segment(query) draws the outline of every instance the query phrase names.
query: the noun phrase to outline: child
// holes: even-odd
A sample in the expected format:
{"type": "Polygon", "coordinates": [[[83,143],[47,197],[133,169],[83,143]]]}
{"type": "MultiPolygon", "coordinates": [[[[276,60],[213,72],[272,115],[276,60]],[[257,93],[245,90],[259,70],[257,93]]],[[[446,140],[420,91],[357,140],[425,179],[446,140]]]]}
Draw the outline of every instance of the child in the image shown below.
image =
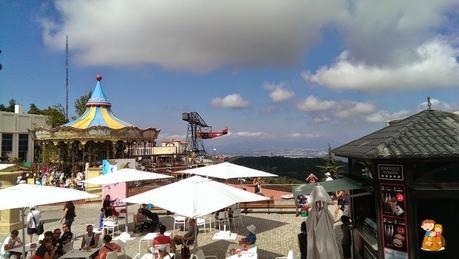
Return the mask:
{"type": "Polygon", "coordinates": [[[105,209],[103,208],[101,208],[99,216],[99,230],[102,230],[103,229],[105,214],[105,209]]]}

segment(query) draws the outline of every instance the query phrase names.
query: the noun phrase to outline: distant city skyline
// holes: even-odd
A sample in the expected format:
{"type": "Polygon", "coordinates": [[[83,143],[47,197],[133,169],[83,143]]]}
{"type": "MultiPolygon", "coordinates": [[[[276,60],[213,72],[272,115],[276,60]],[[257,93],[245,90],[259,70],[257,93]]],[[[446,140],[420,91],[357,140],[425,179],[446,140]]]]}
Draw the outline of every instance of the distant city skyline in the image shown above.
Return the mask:
{"type": "Polygon", "coordinates": [[[432,96],[432,108],[451,111],[459,110],[459,3],[455,1],[318,1],[235,0],[230,3],[222,0],[156,1],[139,0],[135,2],[98,0],[94,1],[70,0],[24,2],[8,0],[0,3],[0,21],[4,26],[0,33],[0,65],[0,103],[7,104],[12,97],[27,110],[31,102],[42,108],[56,104],[65,105],[65,35],[69,36],[70,61],[69,82],[69,117],[75,114],[73,107],[74,100],[94,89],[96,74],[101,74],[105,93],[113,105],[113,112],[121,119],[137,126],[161,128],[159,139],[185,138],[187,124],[181,120],[181,113],[197,111],[216,132],[228,126],[230,133],[226,136],[204,142],[208,152],[255,154],[321,154],[330,145],[335,147],[384,127],[386,121],[406,117],[426,108],[426,96],[432,96]]]}

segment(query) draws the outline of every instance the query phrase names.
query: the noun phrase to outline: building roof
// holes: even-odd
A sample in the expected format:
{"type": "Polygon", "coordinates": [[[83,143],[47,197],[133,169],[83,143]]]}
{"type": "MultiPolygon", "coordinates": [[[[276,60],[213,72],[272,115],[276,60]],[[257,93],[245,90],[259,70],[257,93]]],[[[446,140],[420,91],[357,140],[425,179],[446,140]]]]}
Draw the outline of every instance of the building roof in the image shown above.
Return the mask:
{"type": "Polygon", "coordinates": [[[105,96],[103,89],[100,82],[102,79],[102,77],[98,75],[97,78],[97,82],[93,92],[90,98],[86,104],[87,107],[85,111],[80,117],[75,120],[63,125],[63,127],[71,127],[79,129],[86,129],[91,127],[100,126],[108,127],[112,129],[120,129],[126,127],[132,127],[134,126],[119,119],[112,113],[111,108],[111,104],[105,96]]]}
{"type": "Polygon", "coordinates": [[[339,156],[354,158],[377,159],[410,158],[442,158],[459,157],[459,114],[436,110],[425,110],[401,120],[392,123],[388,126],[382,129],[332,150],[333,153],[339,156]]]}

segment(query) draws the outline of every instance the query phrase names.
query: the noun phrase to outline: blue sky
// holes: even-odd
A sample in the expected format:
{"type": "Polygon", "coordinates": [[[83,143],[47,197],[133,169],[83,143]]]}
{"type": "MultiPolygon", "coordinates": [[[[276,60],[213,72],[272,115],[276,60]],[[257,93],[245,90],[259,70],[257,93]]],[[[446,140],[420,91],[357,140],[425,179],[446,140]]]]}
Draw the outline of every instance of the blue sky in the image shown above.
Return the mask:
{"type": "Polygon", "coordinates": [[[197,111],[216,131],[228,125],[231,135],[205,142],[208,149],[216,148],[220,152],[297,149],[302,148],[325,149],[328,143],[336,146],[383,127],[385,121],[417,113],[428,95],[434,98],[433,108],[453,111],[458,109],[459,63],[458,3],[453,1],[360,1],[235,0],[230,2],[221,0],[163,1],[96,1],[70,0],[66,1],[1,1],[0,6],[0,49],[0,62],[4,67],[0,74],[0,103],[6,103],[12,97],[25,106],[34,103],[41,107],[64,102],[64,54],[65,35],[69,35],[70,55],[70,114],[73,114],[73,100],[95,87],[95,74],[102,73],[104,91],[113,103],[113,110],[118,117],[140,127],[156,127],[161,129],[160,138],[177,138],[186,134],[186,124],[181,119],[181,112],[197,111]]]}

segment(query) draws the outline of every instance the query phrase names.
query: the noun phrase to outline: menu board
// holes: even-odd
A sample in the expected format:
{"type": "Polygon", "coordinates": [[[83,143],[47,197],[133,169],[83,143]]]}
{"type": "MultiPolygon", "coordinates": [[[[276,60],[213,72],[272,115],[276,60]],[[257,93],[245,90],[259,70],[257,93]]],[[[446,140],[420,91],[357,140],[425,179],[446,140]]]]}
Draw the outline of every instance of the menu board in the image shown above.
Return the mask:
{"type": "Polygon", "coordinates": [[[378,164],[378,178],[381,180],[387,180],[402,181],[404,180],[403,169],[403,165],[385,164],[378,164]]]}
{"type": "Polygon", "coordinates": [[[385,258],[408,258],[408,251],[406,215],[406,207],[405,190],[404,185],[388,183],[381,183],[380,187],[381,203],[382,234],[385,258]]]}
{"type": "Polygon", "coordinates": [[[400,217],[404,217],[405,211],[405,194],[403,186],[395,185],[385,185],[381,184],[381,201],[383,206],[382,211],[384,215],[400,217]]]}

